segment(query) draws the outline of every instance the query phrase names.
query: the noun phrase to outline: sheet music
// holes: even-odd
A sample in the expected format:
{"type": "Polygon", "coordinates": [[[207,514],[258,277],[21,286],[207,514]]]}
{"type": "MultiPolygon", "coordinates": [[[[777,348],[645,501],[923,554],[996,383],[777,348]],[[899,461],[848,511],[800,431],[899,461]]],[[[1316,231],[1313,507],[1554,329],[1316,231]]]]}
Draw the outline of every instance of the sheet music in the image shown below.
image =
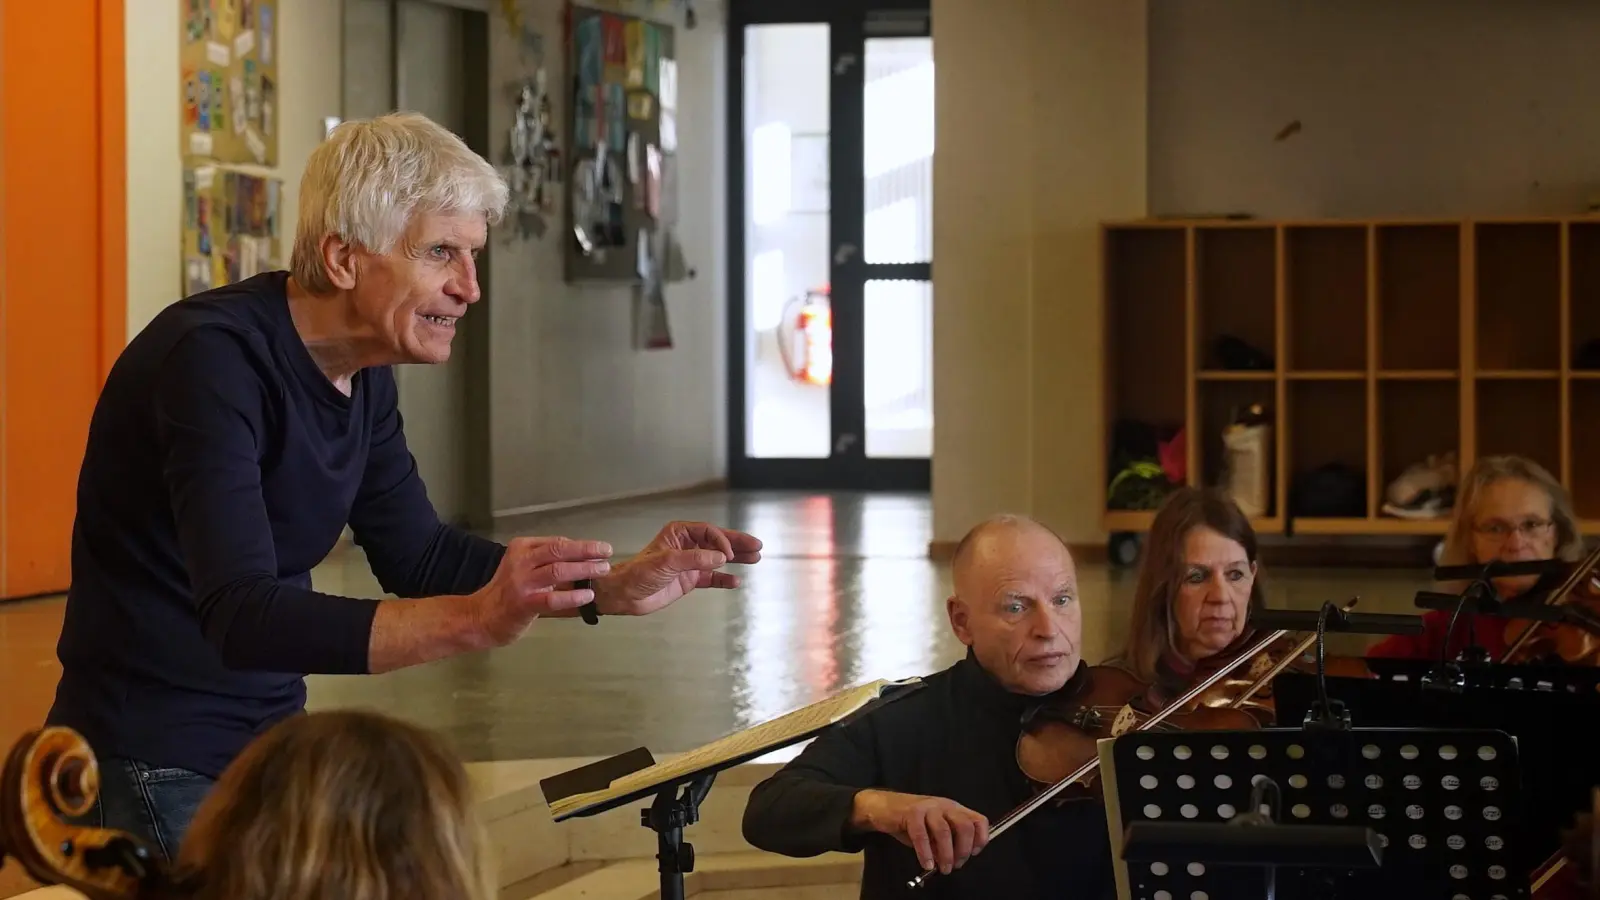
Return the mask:
{"type": "Polygon", "coordinates": [[[895,689],[920,685],[920,677],[894,681],[881,679],[845,691],[746,730],[732,734],[672,759],[613,781],[607,789],[569,796],[550,804],[552,813],[559,818],[600,803],[659,785],[677,782],[692,774],[748,756],[752,757],[802,739],[842,720],[895,689]]]}

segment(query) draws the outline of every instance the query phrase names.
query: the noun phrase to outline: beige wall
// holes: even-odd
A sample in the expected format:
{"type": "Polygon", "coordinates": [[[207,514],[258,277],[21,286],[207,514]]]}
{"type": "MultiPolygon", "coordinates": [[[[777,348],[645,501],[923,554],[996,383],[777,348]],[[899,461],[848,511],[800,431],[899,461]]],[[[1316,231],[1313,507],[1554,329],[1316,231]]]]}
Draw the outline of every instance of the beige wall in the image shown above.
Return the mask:
{"type": "MultiPolygon", "coordinates": [[[[175,0],[125,0],[128,178],[128,334],[130,339],[163,308],[181,298],[181,223],[183,196],[180,145],[180,3],[175,0]]],[[[280,165],[272,172],[285,180],[282,214],[285,256],[296,215],[299,175],[313,147],[321,140],[322,117],[338,114],[340,83],[340,5],[338,0],[278,0],[280,165]]]]}
{"type": "Polygon", "coordinates": [[[986,0],[933,0],[937,109],[934,199],[935,313],[935,442],[932,480],[935,541],[955,540],[976,520],[999,511],[1033,513],[1074,542],[1100,542],[1101,322],[1099,306],[1098,221],[1143,214],[1145,204],[1146,13],[1144,0],[986,0]]]}
{"type": "Polygon", "coordinates": [[[1284,3],[1279,0],[1230,0],[1222,4],[1156,0],[1150,13],[1150,200],[1152,213],[1243,211],[1270,217],[1529,214],[1579,211],[1600,192],[1600,69],[1594,62],[1600,39],[1600,5],[1586,0],[1348,0],[1284,3]],[[1303,123],[1301,133],[1280,142],[1273,136],[1295,119],[1303,123]]]}
{"type": "MultiPolygon", "coordinates": [[[[693,484],[720,477],[725,472],[725,194],[724,13],[720,3],[700,1],[697,29],[684,30],[681,15],[673,15],[679,70],[679,235],[696,278],[666,287],[674,348],[649,351],[636,348],[633,289],[623,287],[591,287],[564,283],[559,215],[542,238],[520,238],[508,227],[496,235],[489,258],[491,373],[490,430],[493,508],[501,514],[535,506],[693,484]]],[[[524,72],[514,40],[496,16],[490,44],[490,134],[497,150],[503,145],[514,107],[508,89],[524,72]]],[[[562,0],[520,0],[527,19],[544,37],[555,118],[563,122],[568,108],[563,79],[562,0]]]]}

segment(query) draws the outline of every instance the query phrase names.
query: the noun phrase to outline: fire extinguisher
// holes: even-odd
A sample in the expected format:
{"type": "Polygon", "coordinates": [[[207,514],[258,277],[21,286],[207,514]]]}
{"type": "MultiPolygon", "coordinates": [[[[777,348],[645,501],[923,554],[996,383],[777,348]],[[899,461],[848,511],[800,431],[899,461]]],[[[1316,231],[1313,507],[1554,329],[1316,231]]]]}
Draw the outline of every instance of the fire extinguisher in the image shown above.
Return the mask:
{"type": "Polygon", "coordinates": [[[791,300],[785,307],[779,327],[778,342],[785,366],[791,378],[801,383],[816,385],[830,385],[833,365],[830,286],[823,287],[791,300]]]}

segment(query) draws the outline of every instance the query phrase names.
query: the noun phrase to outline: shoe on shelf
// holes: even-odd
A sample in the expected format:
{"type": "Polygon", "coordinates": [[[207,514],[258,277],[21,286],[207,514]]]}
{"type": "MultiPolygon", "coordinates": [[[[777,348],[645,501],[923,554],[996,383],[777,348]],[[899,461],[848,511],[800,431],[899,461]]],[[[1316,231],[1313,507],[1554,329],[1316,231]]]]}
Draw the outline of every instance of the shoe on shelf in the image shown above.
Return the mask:
{"type": "Polygon", "coordinates": [[[1423,461],[1410,466],[1388,486],[1382,512],[1391,516],[1410,519],[1435,519],[1449,515],[1453,509],[1458,473],[1456,454],[1452,451],[1441,455],[1430,455],[1423,461]]]}

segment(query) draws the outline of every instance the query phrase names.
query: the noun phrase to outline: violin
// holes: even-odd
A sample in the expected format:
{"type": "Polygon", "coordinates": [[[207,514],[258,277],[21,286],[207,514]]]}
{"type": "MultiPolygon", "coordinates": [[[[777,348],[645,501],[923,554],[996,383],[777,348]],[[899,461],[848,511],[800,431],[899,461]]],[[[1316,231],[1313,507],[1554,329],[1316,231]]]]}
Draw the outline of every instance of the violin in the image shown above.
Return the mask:
{"type": "MultiPolygon", "coordinates": [[[[1243,706],[1316,642],[1314,633],[1265,669],[1255,681],[1220,705],[1207,705],[1202,698],[1218,699],[1212,692],[1232,673],[1256,659],[1291,632],[1279,629],[1229,659],[1175,700],[1153,713],[1143,712],[1136,700],[1151,697],[1151,688],[1120,669],[1104,666],[1090,668],[1093,681],[1088,691],[1075,696],[1066,709],[1035,717],[1019,738],[1016,754],[1019,766],[1035,784],[1051,783],[989,829],[989,841],[996,840],[1026,817],[1073,787],[1083,787],[1079,797],[1085,799],[1097,792],[1097,781],[1092,778],[1099,766],[1097,741],[1133,732],[1185,726],[1193,730],[1256,730],[1262,726],[1243,706]],[[1115,709],[1107,725],[1104,713],[1115,709]]],[[[927,869],[907,883],[910,888],[920,888],[937,873],[927,869]]],[[[1352,598],[1343,608],[1347,613],[1358,601],[1352,598]]]]}
{"type": "Polygon", "coordinates": [[[1573,828],[1564,833],[1563,847],[1541,865],[1532,875],[1530,886],[1530,900],[1600,900],[1600,879],[1596,879],[1596,872],[1600,870],[1600,835],[1595,830],[1595,821],[1600,818],[1600,788],[1593,791],[1590,811],[1577,815],[1573,828]]]}
{"type": "Polygon", "coordinates": [[[74,729],[49,727],[26,734],[12,747],[0,776],[0,867],[13,858],[40,884],[68,886],[92,900],[166,900],[173,896],[164,865],[138,839],[116,830],[70,825],[66,819],[88,814],[98,795],[98,762],[86,741],[74,729]]]}
{"type": "Polygon", "coordinates": [[[1559,586],[1546,597],[1544,605],[1563,607],[1564,616],[1560,621],[1529,621],[1513,619],[1506,624],[1505,637],[1508,647],[1500,662],[1504,664],[1524,664],[1555,659],[1573,666],[1600,666],[1600,584],[1596,571],[1600,564],[1600,546],[1575,566],[1559,586]]]}
{"type": "MultiPolygon", "coordinates": [[[[1239,652],[1217,654],[1196,670],[1201,681],[1178,698],[1169,701],[1156,686],[1144,683],[1124,669],[1104,665],[1091,668],[1089,688],[1066,701],[1065,707],[1039,711],[1018,738],[1016,756],[1019,767],[1037,788],[1048,789],[1098,756],[1097,741],[1134,731],[1155,729],[1197,731],[1254,730],[1275,724],[1275,709],[1267,695],[1273,678],[1301,660],[1317,639],[1313,633],[1285,653],[1274,653],[1271,648],[1290,632],[1279,631],[1239,652]]],[[[1099,795],[1099,784],[1091,771],[1060,793],[1064,802],[1099,795]]],[[[1358,601],[1352,598],[1344,609],[1348,612],[1358,601]]]]}

